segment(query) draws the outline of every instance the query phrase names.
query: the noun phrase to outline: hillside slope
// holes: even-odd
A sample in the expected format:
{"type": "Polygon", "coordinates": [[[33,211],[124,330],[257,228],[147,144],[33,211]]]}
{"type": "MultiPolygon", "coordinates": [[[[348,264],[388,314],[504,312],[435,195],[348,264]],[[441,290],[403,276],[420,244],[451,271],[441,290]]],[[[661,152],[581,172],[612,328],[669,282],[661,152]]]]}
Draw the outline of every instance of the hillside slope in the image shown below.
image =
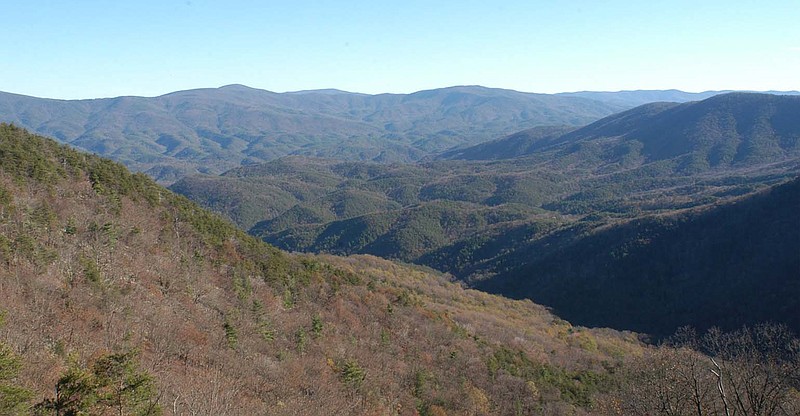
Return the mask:
{"type": "Polygon", "coordinates": [[[116,163],[77,152],[13,126],[0,124],[0,326],[0,388],[3,410],[11,414],[52,413],[245,415],[256,414],[508,414],[540,412],[586,414],[616,385],[612,378],[627,359],[640,353],[642,347],[631,334],[575,328],[528,301],[516,301],[462,288],[442,276],[369,257],[342,258],[287,255],[248,236],[228,223],[116,163]]]}
{"type": "Polygon", "coordinates": [[[444,153],[444,158],[477,160],[528,156],[537,161],[547,160],[556,165],[562,166],[569,163],[579,163],[595,169],[629,168],[660,161],[671,165],[670,169],[690,174],[715,169],[744,167],[784,160],[800,154],[800,96],[786,96],[746,93],[729,93],[715,96],[702,101],[681,104],[669,103],[648,104],[603,119],[568,133],[544,135],[535,129],[455,152],[444,153]],[[519,149],[513,156],[507,153],[508,149],[519,149]]]}
{"type": "MultiPolygon", "coordinates": [[[[800,330],[800,217],[796,214],[800,203],[800,178],[728,204],[699,211],[667,216],[654,216],[589,229],[576,236],[561,238],[553,234],[522,249],[517,254],[527,260],[475,285],[481,289],[514,297],[527,298],[553,307],[561,316],[586,326],[608,326],[668,335],[680,326],[689,325],[703,329],[716,326],[728,329],[770,321],[784,323],[796,331],[800,330]],[[547,247],[554,241],[563,241],[557,251],[547,247]]],[[[506,262],[501,256],[494,261],[502,264],[506,262]]]]}

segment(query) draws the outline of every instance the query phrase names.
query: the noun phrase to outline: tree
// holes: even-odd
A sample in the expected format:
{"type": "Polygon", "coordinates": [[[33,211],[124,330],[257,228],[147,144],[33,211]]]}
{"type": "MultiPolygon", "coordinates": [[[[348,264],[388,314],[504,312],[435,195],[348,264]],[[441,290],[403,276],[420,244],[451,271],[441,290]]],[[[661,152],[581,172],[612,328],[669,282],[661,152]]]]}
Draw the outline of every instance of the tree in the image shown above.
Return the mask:
{"type": "Polygon", "coordinates": [[[703,339],[703,345],[711,356],[712,367],[710,371],[715,377],[719,398],[726,414],[765,415],[790,415],[800,411],[800,396],[796,393],[800,385],[800,340],[794,337],[784,325],[759,325],[752,328],[746,327],[732,333],[724,333],[716,329],[710,330],[703,339]]]}
{"type": "Polygon", "coordinates": [[[73,362],[57,383],[54,398],[44,400],[35,406],[37,414],[55,414],[61,416],[74,416],[90,414],[115,414],[121,416],[148,416],[161,414],[161,409],[157,402],[156,388],[152,377],[147,373],[138,369],[135,350],[126,352],[106,355],[96,360],[89,370],[85,369],[73,362]]]}
{"type": "Polygon", "coordinates": [[[100,404],[112,409],[116,409],[118,415],[155,415],[161,413],[156,401],[156,391],[153,379],[148,373],[139,370],[135,351],[108,355],[99,359],[93,366],[92,370],[97,384],[96,393],[100,404]]]}
{"type": "Polygon", "coordinates": [[[29,402],[32,396],[31,392],[25,388],[18,385],[15,382],[20,370],[21,364],[20,360],[6,344],[0,342],[0,415],[8,415],[27,414],[27,411],[30,407],[29,402]]]}
{"type": "Polygon", "coordinates": [[[86,414],[95,404],[97,400],[95,394],[95,381],[92,374],[86,370],[81,368],[73,361],[67,370],[58,380],[55,387],[55,397],[50,399],[46,399],[36,405],[35,408],[36,414],[45,415],[55,414],[61,416],[74,416],[86,414]]]}
{"type": "Polygon", "coordinates": [[[791,334],[785,326],[764,324],[727,333],[712,328],[701,338],[690,329],[682,329],[661,346],[650,351],[631,365],[623,387],[615,401],[621,405],[621,414],[642,415],[727,415],[744,415],[748,416],[800,414],[800,341],[791,334]]]}

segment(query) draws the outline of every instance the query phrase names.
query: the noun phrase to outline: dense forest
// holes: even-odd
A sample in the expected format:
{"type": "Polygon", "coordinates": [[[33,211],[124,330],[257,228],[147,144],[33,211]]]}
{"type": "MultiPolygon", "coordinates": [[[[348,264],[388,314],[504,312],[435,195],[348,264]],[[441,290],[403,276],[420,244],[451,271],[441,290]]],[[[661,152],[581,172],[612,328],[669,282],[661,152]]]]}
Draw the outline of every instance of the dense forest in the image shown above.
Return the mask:
{"type": "Polygon", "coordinates": [[[800,330],[800,227],[797,209],[800,205],[800,178],[720,206],[669,216],[654,216],[584,231],[584,235],[562,237],[557,233],[525,249],[526,262],[516,264],[494,278],[475,283],[478,288],[514,297],[524,297],[553,307],[560,316],[585,326],[609,326],[665,335],[686,324],[705,329],[714,326],[731,329],[741,326],[773,321],[785,323],[796,331],[800,330]],[[548,249],[547,244],[557,239],[566,242],[557,250],[548,249]]]}

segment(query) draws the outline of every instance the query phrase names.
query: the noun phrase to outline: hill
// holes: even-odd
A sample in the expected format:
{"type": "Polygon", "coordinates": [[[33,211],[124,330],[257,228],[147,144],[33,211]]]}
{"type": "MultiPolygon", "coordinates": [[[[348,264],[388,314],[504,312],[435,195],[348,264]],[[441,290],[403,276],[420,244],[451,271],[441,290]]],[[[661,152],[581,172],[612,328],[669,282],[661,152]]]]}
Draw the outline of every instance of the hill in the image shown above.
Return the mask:
{"type": "Polygon", "coordinates": [[[365,253],[411,261],[452,273],[477,288],[515,298],[527,298],[554,308],[560,315],[586,326],[606,326],[666,336],[685,324],[701,328],[720,326],[729,329],[765,321],[780,321],[797,330],[800,325],[794,318],[800,311],[793,301],[800,276],[799,229],[795,213],[797,183],[763,188],[777,179],[757,176],[740,183],[708,182],[698,186],[697,194],[662,195],[662,203],[680,198],[686,201],[669,206],[643,195],[642,200],[657,205],[626,213],[588,210],[588,215],[581,216],[512,204],[491,207],[473,203],[438,200],[336,220],[302,216],[297,206],[276,218],[254,227],[251,232],[276,245],[302,251],[327,252],[336,254],[365,253]],[[767,200],[761,194],[785,196],[767,200]],[[644,250],[633,256],[631,246],[644,250]],[[739,202],[741,191],[749,197],[739,202]],[[765,190],[750,193],[752,187],[765,190]]]}
{"type": "Polygon", "coordinates": [[[633,334],[573,327],[530,301],[515,301],[460,287],[439,274],[370,257],[343,258],[288,255],[249,237],[228,223],[159,186],[142,174],[131,174],[121,165],[73,150],[10,125],[0,124],[0,325],[0,409],[5,414],[229,414],[363,414],[367,413],[430,414],[506,414],[542,412],[588,414],[616,390],[618,370],[643,350],[633,334]]]}
{"type": "MultiPolygon", "coordinates": [[[[585,127],[560,134],[557,129],[535,129],[474,149],[474,154],[501,157],[495,160],[447,160],[411,165],[327,161],[318,159],[288,158],[231,171],[220,177],[188,177],[171,188],[206,206],[214,207],[262,239],[287,250],[343,254],[364,253],[426,265],[452,274],[463,280],[489,289],[494,278],[505,287],[514,287],[504,276],[524,276],[516,273],[540,254],[554,255],[551,249],[566,249],[592,234],[588,231],[634,221],[671,216],[698,209],[709,209],[796,178],[800,169],[799,97],[736,93],[716,96],[700,102],[650,104],[600,120],[585,127]],[[521,157],[504,158],[519,149],[531,150],[521,157]]],[[[668,333],[681,324],[675,321],[649,320],[651,327],[628,322],[641,332],[668,333]]],[[[569,285],[552,276],[554,286],[569,294],[569,285]]],[[[685,321],[703,327],[709,322],[704,318],[685,321]]],[[[604,324],[626,326],[620,321],[608,321],[604,324]]],[[[502,293],[514,297],[513,289],[502,293]]]]}
{"type": "Polygon", "coordinates": [[[509,268],[496,276],[474,283],[480,289],[515,297],[526,298],[551,306],[561,316],[586,326],[608,326],[668,335],[680,326],[689,325],[703,329],[715,326],[727,329],[769,321],[783,322],[796,330],[800,329],[800,224],[796,211],[800,204],[800,178],[723,205],[669,215],[647,216],[634,220],[589,227],[578,232],[574,228],[557,232],[532,243],[514,255],[526,258],[524,263],[498,257],[494,261],[509,268]],[[547,246],[558,240],[559,247],[555,250],[547,246]]]}
{"type": "Polygon", "coordinates": [[[581,125],[626,108],[579,97],[564,97],[471,86],[445,88],[406,94],[367,95],[331,90],[277,93],[232,84],[221,88],[181,91],[154,98],[134,97],[68,101],[36,98],[0,92],[0,121],[17,124],[38,133],[48,135],[75,147],[115,159],[138,171],[142,171],[166,184],[190,173],[219,173],[238,166],[271,160],[284,155],[297,154],[355,160],[394,161],[413,161],[453,146],[472,144],[528,127],[556,124],[581,125]]]}
{"type": "MultiPolygon", "coordinates": [[[[718,95],[733,92],[729,90],[721,91],[708,91],[696,93],[687,92],[671,89],[673,90],[635,90],[611,92],[591,91],[560,93],[556,95],[586,98],[615,104],[630,107],[634,107],[655,102],[675,102],[679,103],[703,100],[718,95]]],[[[763,93],[778,95],[796,95],[800,94],[798,91],[764,91],[763,93]]]]}
{"type": "Polygon", "coordinates": [[[517,132],[508,136],[465,148],[458,148],[443,152],[437,156],[438,159],[455,160],[487,160],[510,159],[532,154],[541,149],[547,147],[555,142],[565,134],[575,129],[574,127],[562,126],[543,126],[517,132]]]}
{"type": "Polygon", "coordinates": [[[784,160],[800,153],[800,123],[796,117],[800,110],[800,96],[785,96],[745,93],[731,93],[716,96],[702,101],[681,104],[659,103],[649,104],[605,118],[582,128],[560,135],[558,131],[546,134],[539,130],[530,130],[455,152],[444,153],[445,158],[474,160],[529,156],[562,164],[577,160],[596,168],[607,166],[635,167],[644,164],[669,160],[673,168],[690,172],[701,172],[711,169],[748,166],[784,160]],[[520,150],[512,155],[508,153],[508,149],[520,150]]]}

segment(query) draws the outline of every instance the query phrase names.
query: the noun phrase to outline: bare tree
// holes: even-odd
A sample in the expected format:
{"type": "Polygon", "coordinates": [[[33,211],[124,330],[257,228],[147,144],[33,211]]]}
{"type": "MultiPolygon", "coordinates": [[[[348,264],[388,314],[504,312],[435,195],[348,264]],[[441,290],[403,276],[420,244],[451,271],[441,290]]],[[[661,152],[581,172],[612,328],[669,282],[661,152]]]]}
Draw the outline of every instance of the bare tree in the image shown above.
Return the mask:
{"type": "Polygon", "coordinates": [[[764,324],[725,334],[717,329],[710,330],[703,338],[703,345],[711,356],[712,372],[717,380],[719,398],[722,402],[726,414],[769,415],[795,414],[798,397],[795,392],[800,383],[800,340],[794,338],[785,326],[764,324]]]}
{"type": "Polygon", "coordinates": [[[800,409],[800,342],[782,325],[760,325],[727,333],[712,328],[701,339],[689,328],[682,329],[660,347],[654,348],[630,365],[624,385],[615,401],[620,404],[623,414],[644,415],[722,415],[729,416],[796,415],[800,409]]]}

